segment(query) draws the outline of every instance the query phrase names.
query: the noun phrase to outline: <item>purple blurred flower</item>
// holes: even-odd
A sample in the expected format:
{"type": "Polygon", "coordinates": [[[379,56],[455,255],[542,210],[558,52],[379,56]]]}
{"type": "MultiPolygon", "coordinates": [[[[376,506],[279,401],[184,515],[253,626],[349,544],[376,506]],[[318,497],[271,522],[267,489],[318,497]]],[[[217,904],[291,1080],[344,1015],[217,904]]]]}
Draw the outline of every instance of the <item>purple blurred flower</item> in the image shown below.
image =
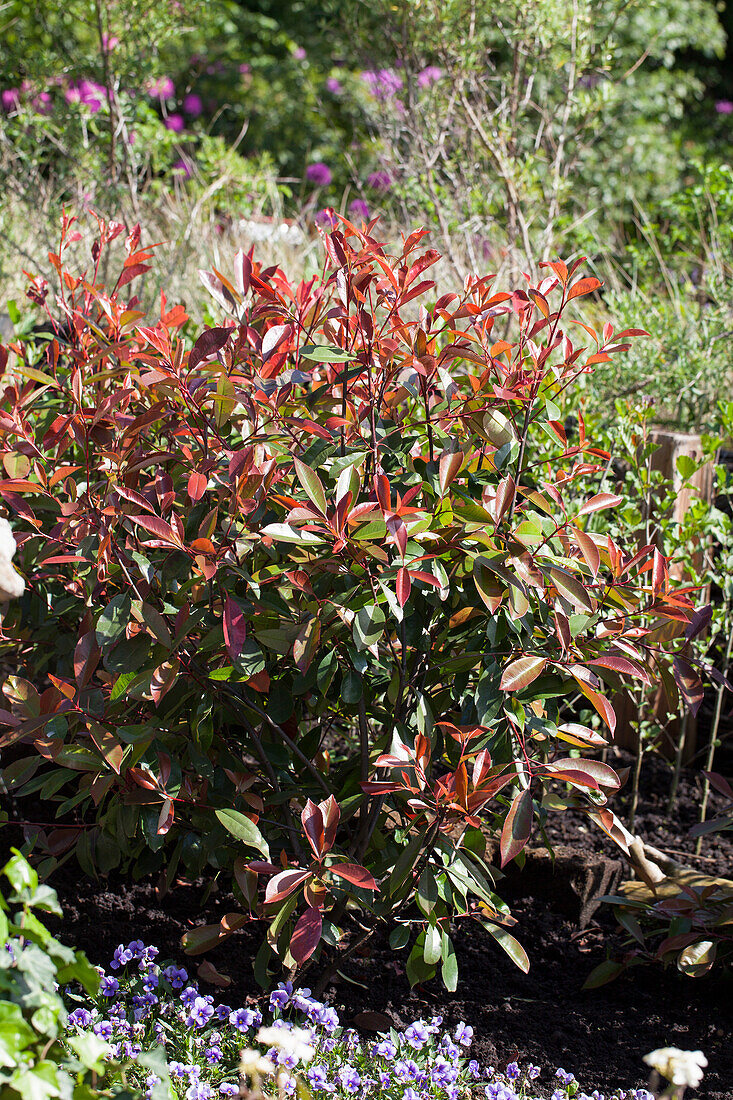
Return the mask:
{"type": "Polygon", "coordinates": [[[328,207],[320,210],[315,216],[315,223],[322,228],[330,230],[335,229],[338,223],[333,208],[328,207]]]}
{"type": "Polygon", "coordinates": [[[3,109],[7,111],[15,110],[19,107],[20,101],[20,92],[18,88],[10,88],[5,90],[1,93],[0,97],[3,109]]]}
{"type": "Polygon", "coordinates": [[[349,211],[353,218],[360,218],[367,222],[369,221],[369,208],[366,202],[361,199],[354,199],[349,206],[349,211]]]}
{"type": "Polygon", "coordinates": [[[239,72],[243,75],[247,75],[251,73],[251,66],[247,63],[243,63],[239,65],[239,72]]]}
{"type": "Polygon", "coordinates": [[[171,99],[175,94],[175,86],[173,80],[167,76],[163,76],[151,81],[147,85],[148,94],[152,97],[160,99],[171,99]]]}
{"type": "Polygon", "coordinates": [[[727,100],[720,100],[715,103],[715,109],[718,114],[728,115],[733,114],[733,101],[727,100]]]}
{"type": "Polygon", "coordinates": [[[328,77],[325,83],[327,90],[332,94],[337,95],[341,93],[343,89],[341,82],[335,77],[328,77]]]}
{"type": "Polygon", "coordinates": [[[293,53],[294,58],[299,61],[304,61],[307,56],[307,51],[302,47],[296,47],[293,53]]]}
{"type": "Polygon", "coordinates": [[[428,88],[434,83],[440,80],[443,75],[442,69],[437,66],[432,65],[427,67],[418,74],[417,80],[418,86],[424,89],[428,88]]]}
{"type": "Polygon", "coordinates": [[[361,73],[361,78],[374,98],[384,101],[389,99],[396,95],[403,87],[403,78],[391,69],[381,69],[377,71],[366,70],[361,73]]]}
{"type": "Polygon", "coordinates": [[[323,162],[317,162],[307,166],[305,174],[305,179],[319,187],[325,187],[329,186],[332,180],[332,173],[329,167],[323,162]]]}
{"type": "Polygon", "coordinates": [[[390,190],[392,183],[392,179],[389,173],[385,170],[378,170],[369,174],[366,181],[369,187],[379,192],[385,193],[390,190]]]}
{"type": "Polygon", "coordinates": [[[203,110],[203,105],[200,96],[194,93],[190,93],[183,98],[183,111],[188,115],[195,118],[200,116],[203,110]]]}
{"type": "Polygon", "coordinates": [[[181,133],[185,127],[185,122],[183,116],[177,113],[173,113],[165,119],[165,127],[169,130],[175,133],[181,133]]]}

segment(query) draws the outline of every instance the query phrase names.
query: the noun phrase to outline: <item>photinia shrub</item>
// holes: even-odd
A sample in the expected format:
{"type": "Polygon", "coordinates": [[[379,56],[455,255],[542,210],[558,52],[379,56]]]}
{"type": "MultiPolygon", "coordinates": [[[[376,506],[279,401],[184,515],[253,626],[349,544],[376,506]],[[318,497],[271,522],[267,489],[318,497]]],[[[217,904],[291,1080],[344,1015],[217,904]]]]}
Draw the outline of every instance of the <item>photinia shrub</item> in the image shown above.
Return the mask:
{"type": "Polygon", "coordinates": [[[274,956],[291,969],[357,950],[379,924],[389,923],[394,948],[412,944],[406,969],[413,984],[440,972],[449,989],[458,979],[449,923],[457,916],[481,922],[521,967],[529,962],[510,930],[513,920],[495,891],[494,846],[502,865],[517,858],[552,809],[576,806],[623,846],[626,833],[607,803],[620,778],[596,756],[613,734],[616,718],[603,686],[654,679],[694,612],[689,591],[675,591],[662,552],[650,545],[625,554],[611,537],[587,530],[588,517],[621,501],[607,492],[583,498],[578,489],[609,457],[585,436],[582,416],[571,442],[555,403],[583,373],[625,349],[639,330],[601,334],[575,319],[580,299],[601,284],[577,275],[581,263],[548,262],[540,285],[497,291],[490,276],[468,278],[461,293],[438,294],[427,273],[438,257],[419,230],[406,237],[400,256],[386,255],[372,224],[360,230],[345,220],[324,238],[323,276],[293,286],[282,271],[239,252],[232,275],[201,273],[227,320],[188,341],[185,311],[162,300],[159,319],[146,321],[127,289],[152,258],[136,227],[126,238],[120,276],[104,288],[99,271],[112,268],[123,227],[102,222],[89,273],[68,272],[63,254],[75,230],[66,217],[55,265],[60,293],[31,278],[28,295],[43,306],[55,333],[40,364],[19,343],[1,352],[9,376],[0,403],[1,497],[12,519],[26,590],[3,620],[3,647],[23,672],[4,683],[4,782],[21,797],[36,796],[56,812],[28,827],[46,868],[74,853],[87,873],[106,873],[121,863],[171,883],[177,872],[233,875],[242,910],[186,935],[188,951],[204,951],[253,919],[268,922],[255,973],[264,984],[274,956]],[[608,735],[577,722],[579,699],[598,713],[608,735]]]}

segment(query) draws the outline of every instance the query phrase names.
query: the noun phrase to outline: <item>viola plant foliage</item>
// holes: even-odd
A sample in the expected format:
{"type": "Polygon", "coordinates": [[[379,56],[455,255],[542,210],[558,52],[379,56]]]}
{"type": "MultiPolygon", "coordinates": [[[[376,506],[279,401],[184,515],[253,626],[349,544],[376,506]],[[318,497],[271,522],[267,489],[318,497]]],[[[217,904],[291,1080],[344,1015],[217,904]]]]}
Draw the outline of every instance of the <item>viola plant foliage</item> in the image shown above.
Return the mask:
{"type": "Polygon", "coordinates": [[[275,956],[290,969],[353,951],[380,925],[391,924],[393,947],[412,945],[406,969],[413,984],[440,972],[449,989],[458,979],[448,921],[459,917],[480,922],[521,967],[528,967],[490,863],[496,839],[502,865],[518,856],[552,807],[576,806],[623,846],[625,832],[607,803],[620,779],[594,755],[608,738],[577,721],[576,696],[595,710],[612,737],[616,717],[603,689],[632,677],[648,683],[669,660],[657,627],[690,622],[694,604],[671,584],[663,555],[651,545],[625,554],[611,537],[588,531],[588,517],[621,501],[607,492],[579,499],[579,488],[609,457],[583,434],[569,442],[555,402],[585,372],[625,349],[637,330],[610,336],[575,324],[580,300],[600,284],[559,261],[548,263],[540,285],[501,292],[488,276],[467,278],[462,294],[438,294],[427,273],[438,258],[418,229],[392,257],[378,244],[374,223],[360,230],[346,221],[324,237],[324,274],[300,285],[240,252],[231,279],[216,270],[201,275],[228,319],[187,342],[185,311],[162,300],[159,319],[147,321],[128,288],[152,258],[136,230],[102,222],[90,270],[81,277],[65,269],[64,254],[75,229],[65,218],[60,248],[51,258],[62,287],[55,298],[38,278],[28,288],[56,330],[43,363],[30,361],[21,342],[2,351],[9,377],[0,403],[0,444],[6,476],[0,490],[12,521],[27,592],[5,615],[2,646],[24,672],[5,682],[4,778],[9,789],[56,805],[55,819],[26,826],[46,869],[74,853],[88,874],[133,865],[136,873],[232,874],[242,910],[186,935],[188,951],[204,951],[253,919],[268,923],[255,971],[264,984],[275,956]],[[124,242],[121,275],[105,290],[98,272],[124,242]]]}

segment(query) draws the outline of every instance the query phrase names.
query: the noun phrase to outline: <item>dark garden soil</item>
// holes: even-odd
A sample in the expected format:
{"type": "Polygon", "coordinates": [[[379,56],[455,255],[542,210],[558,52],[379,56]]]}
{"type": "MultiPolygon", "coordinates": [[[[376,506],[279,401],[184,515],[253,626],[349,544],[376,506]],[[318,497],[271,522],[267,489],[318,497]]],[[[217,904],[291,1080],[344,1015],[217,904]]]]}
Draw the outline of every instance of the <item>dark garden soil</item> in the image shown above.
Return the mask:
{"type": "MultiPolygon", "coordinates": [[[[459,966],[459,992],[449,995],[437,981],[411,991],[404,973],[405,952],[393,954],[383,939],[369,946],[368,954],[350,959],[344,970],[352,982],[340,980],[326,991],[346,1023],[373,1024],[364,1012],[385,1014],[399,1028],[417,1017],[441,1013],[449,1024],[464,1020],[475,1028],[475,1057],[502,1069],[512,1059],[540,1064],[546,1085],[558,1066],[575,1073],[587,1091],[647,1085],[641,1055],[664,1045],[704,1051],[710,1063],[701,1088],[686,1095],[719,1100],[733,1100],[733,977],[718,970],[697,980],[649,966],[635,968],[600,990],[582,991],[587,974],[622,942],[614,918],[605,907],[595,908],[593,898],[629,872],[608,840],[568,814],[557,817],[549,835],[558,852],[554,868],[542,851],[530,856],[523,872],[513,871],[497,889],[512,905],[517,934],[532,960],[529,974],[521,973],[478,924],[465,925],[455,935],[459,966]]],[[[64,908],[64,920],[49,922],[61,940],[83,948],[94,963],[107,964],[116,945],[134,938],[158,945],[162,957],[181,959],[180,936],[191,926],[215,921],[237,906],[233,898],[214,892],[202,908],[202,886],[182,883],[160,899],[151,880],[132,884],[111,878],[95,885],[68,864],[51,878],[64,908]]],[[[666,818],[669,768],[652,759],[645,766],[637,831],[650,843],[709,875],[733,875],[733,841],[728,833],[706,837],[701,860],[694,857],[694,842],[685,837],[699,806],[699,779],[684,774],[674,821],[666,818]]],[[[206,957],[233,981],[226,991],[208,987],[219,999],[235,1005],[260,994],[252,975],[252,959],[263,930],[252,925],[206,957]]],[[[192,972],[201,960],[189,960],[192,972]]]]}

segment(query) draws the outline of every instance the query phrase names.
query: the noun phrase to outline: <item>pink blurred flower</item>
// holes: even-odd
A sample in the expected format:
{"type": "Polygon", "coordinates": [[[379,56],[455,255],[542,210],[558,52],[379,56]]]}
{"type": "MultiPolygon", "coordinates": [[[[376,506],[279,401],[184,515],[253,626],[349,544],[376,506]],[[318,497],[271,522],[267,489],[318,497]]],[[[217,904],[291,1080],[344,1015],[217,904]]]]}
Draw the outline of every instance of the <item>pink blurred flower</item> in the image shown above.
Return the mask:
{"type": "Polygon", "coordinates": [[[18,88],[10,88],[2,91],[0,98],[4,110],[8,111],[15,110],[19,107],[20,101],[20,92],[18,88]]]}
{"type": "Polygon", "coordinates": [[[79,101],[87,107],[93,115],[100,110],[107,95],[106,89],[100,85],[88,80],[83,80],[78,83],[79,101]]]}
{"type": "Polygon", "coordinates": [[[361,199],[354,199],[349,206],[349,211],[353,218],[359,218],[367,222],[369,221],[369,208],[367,203],[361,199]]]}
{"type": "Polygon", "coordinates": [[[203,110],[203,105],[200,96],[194,93],[190,93],[184,97],[182,106],[185,113],[194,118],[199,117],[203,110]]]}
{"type": "Polygon", "coordinates": [[[173,113],[165,119],[165,127],[169,130],[175,133],[179,133],[183,131],[185,127],[185,122],[183,116],[177,113],[173,113]]]}
{"type": "Polygon", "coordinates": [[[437,66],[432,65],[427,67],[418,74],[417,81],[420,88],[427,88],[442,78],[443,74],[442,69],[437,66]]]}
{"type": "Polygon", "coordinates": [[[334,229],[338,224],[333,208],[328,207],[320,210],[315,216],[316,224],[322,228],[330,230],[334,229]]]}
{"type": "Polygon", "coordinates": [[[40,93],[32,99],[31,103],[37,114],[44,115],[50,115],[52,110],[50,93],[45,92],[40,93]]]}
{"type": "Polygon", "coordinates": [[[251,73],[251,66],[247,63],[243,63],[239,65],[239,72],[243,75],[247,75],[251,73]]]}
{"type": "Polygon", "coordinates": [[[296,47],[293,53],[294,58],[299,61],[305,60],[307,56],[306,50],[302,47],[296,47]]]}
{"type": "Polygon", "coordinates": [[[175,93],[175,85],[171,78],[167,76],[163,76],[153,80],[149,81],[146,87],[148,94],[152,97],[160,99],[169,99],[173,97],[175,93]]]}
{"type": "Polygon", "coordinates": [[[102,44],[104,52],[111,52],[118,46],[120,41],[118,37],[109,35],[105,32],[102,36],[102,44]]]}
{"type": "Polygon", "coordinates": [[[325,83],[327,89],[331,94],[337,95],[341,93],[343,89],[341,82],[335,77],[328,77],[325,83]]]}
{"type": "Polygon", "coordinates": [[[323,162],[317,162],[307,166],[305,174],[305,179],[319,187],[324,187],[329,186],[332,180],[332,173],[329,167],[323,162]]]}
{"type": "Polygon", "coordinates": [[[733,114],[733,101],[727,100],[720,100],[715,103],[715,109],[717,113],[726,115],[733,114]]]}

